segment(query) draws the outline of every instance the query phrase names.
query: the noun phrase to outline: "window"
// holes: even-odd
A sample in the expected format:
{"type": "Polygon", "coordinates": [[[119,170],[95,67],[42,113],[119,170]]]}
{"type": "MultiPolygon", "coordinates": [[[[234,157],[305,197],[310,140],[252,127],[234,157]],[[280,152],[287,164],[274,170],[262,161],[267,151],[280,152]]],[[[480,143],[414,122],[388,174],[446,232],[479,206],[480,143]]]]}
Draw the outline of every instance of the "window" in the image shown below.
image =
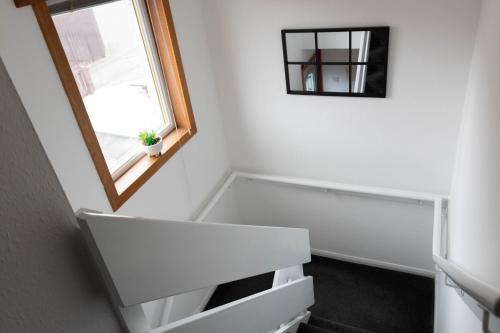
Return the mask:
{"type": "Polygon", "coordinates": [[[67,94],[86,143],[113,209],[117,209],[179,149],[197,132],[187,90],[168,1],[158,0],[52,0],[47,3],[42,0],[23,0],[24,4],[32,5],[67,94]],[[139,131],[154,131],[163,138],[164,146],[161,156],[157,158],[146,156],[142,151],[137,138],[139,131]]]}
{"type": "Polygon", "coordinates": [[[151,35],[148,21],[143,20],[142,8],[137,1],[121,0],[68,12],[58,13],[56,9],[53,17],[54,23],[91,122],[112,177],[116,179],[140,158],[144,155],[137,143],[137,135],[141,130],[154,131],[163,137],[175,127],[171,113],[167,91],[161,77],[161,67],[157,55],[156,47],[150,41],[154,40],[151,35]]]}

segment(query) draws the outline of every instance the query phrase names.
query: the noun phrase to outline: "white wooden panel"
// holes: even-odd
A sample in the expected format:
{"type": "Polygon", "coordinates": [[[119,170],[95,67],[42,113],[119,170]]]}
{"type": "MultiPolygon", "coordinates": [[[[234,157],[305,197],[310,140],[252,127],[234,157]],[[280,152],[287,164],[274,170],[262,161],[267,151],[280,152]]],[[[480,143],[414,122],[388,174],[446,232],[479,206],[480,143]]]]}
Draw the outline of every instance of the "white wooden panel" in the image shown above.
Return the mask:
{"type": "Polygon", "coordinates": [[[273,333],[296,333],[301,323],[303,323],[307,324],[310,318],[311,314],[311,312],[307,311],[305,313],[298,316],[294,319],[288,323],[286,324],[281,325],[279,329],[273,333]]]}
{"type": "Polygon", "coordinates": [[[280,228],[206,223],[165,221],[89,213],[78,215],[79,223],[112,293],[118,304],[124,306],[140,303],[197,289],[207,287],[296,265],[310,262],[309,233],[304,229],[280,228]]]}
{"type": "Polygon", "coordinates": [[[282,324],[290,321],[314,303],[313,281],[311,277],[306,277],[285,285],[262,292],[242,299],[204,312],[196,315],[153,330],[149,333],[192,333],[196,332],[211,333],[265,333],[276,330],[282,324]]]}
{"type": "Polygon", "coordinates": [[[303,267],[302,265],[298,265],[296,266],[290,267],[283,269],[282,269],[275,271],[273,282],[273,287],[274,287],[285,284],[289,282],[303,277],[304,276],[303,271],[303,267]]]}

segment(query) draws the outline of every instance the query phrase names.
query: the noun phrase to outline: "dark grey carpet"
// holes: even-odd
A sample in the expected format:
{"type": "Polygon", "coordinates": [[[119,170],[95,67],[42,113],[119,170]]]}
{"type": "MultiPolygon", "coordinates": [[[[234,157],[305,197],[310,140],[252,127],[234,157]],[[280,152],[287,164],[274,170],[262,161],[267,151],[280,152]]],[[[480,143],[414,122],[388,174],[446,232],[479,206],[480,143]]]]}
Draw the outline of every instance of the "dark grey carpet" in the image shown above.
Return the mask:
{"type": "Polygon", "coordinates": [[[373,333],[373,332],[355,327],[348,325],[335,322],[316,316],[312,315],[309,320],[308,324],[325,329],[338,333],[373,333]]]}
{"type": "Polygon", "coordinates": [[[319,327],[309,324],[305,324],[301,323],[297,331],[297,333],[339,333],[319,327]]]}
{"type": "MultiPolygon", "coordinates": [[[[379,333],[433,333],[434,293],[434,279],[402,273],[313,256],[311,263],[304,265],[304,274],[313,276],[316,302],[310,309],[314,317],[320,317],[335,322],[379,333]]],[[[273,272],[263,275],[222,285],[217,288],[206,309],[212,308],[270,288],[272,286],[273,272]]]]}
{"type": "Polygon", "coordinates": [[[342,324],[338,323],[322,318],[315,316],[311,316],[307,324],[301,323],[298,328],[297,333],[373,333],[373,332],[342,324]]]}
{"type": "Polygon", "coordinates": [[[381,269],[318,257],[313,257],[312,263],[304,266],[305,275],[312,275],[314,279],[316,303],[309,309],[314,315],[338,322],[373,331],[377,333],[433,333],[434,291],[434,279],[381,269]]]}

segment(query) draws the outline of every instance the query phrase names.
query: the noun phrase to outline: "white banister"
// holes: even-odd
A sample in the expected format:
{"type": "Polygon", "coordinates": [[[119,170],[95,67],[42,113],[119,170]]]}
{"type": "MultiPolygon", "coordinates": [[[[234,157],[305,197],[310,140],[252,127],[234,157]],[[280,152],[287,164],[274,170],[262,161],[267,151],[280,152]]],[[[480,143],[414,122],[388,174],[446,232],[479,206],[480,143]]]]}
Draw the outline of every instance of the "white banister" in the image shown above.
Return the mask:
{"type": "Polygon", "coordinates": [[[224,305],[150,331],[150,333],[192,333],[196,332],[211,333],[267,333],[271,331],[278,330],[281,324],[293,321],[296,316],[314,303],[313,284],[312,277],[305,277],[300,279],[224,305]]]}
{"type": "Polygon", "coordinates": [[[83,236],[103,278],[112,302],[125,328],[131,333],[164,332],[259,332],[266,333],[301,316],[314,301],[311,277],[303,278],[301,265],[311,260],[308,230],[304,229],[156,220],[104,214],[82,210],[77,216],[83,236]],[[279,284],[266,291],[171,324],[159,331],[150,329],[140,305],[146,302],[265,273],[283,270],[279,284]],[[236,321],[244,324],[236,330],[230,329],[236,321]],[[203,330],[194,329],[203,324],[203,330]]]}
{"type": "Polygon", "coordinates": [[[301,323],[308,323],[310,316],[311,316],[311,312],[307,311],[298,316],[288,323],[286,324],[281,325],[279,329],[272,333],[296,333],[301,323]]]}
{"type": "Polygon", "coordinates": [[[105,265],[104,273],[110,277],[119,305],[126,306],[141,303],[197,289],[216,285],[308,262],[310,259],[308,230],[302,229],[265,227],[191,222],[180,222],[143,219],[101,214],[83,213],[78,218],[85,237],[89,238],[94,246],[95,253],[105,265]]]}

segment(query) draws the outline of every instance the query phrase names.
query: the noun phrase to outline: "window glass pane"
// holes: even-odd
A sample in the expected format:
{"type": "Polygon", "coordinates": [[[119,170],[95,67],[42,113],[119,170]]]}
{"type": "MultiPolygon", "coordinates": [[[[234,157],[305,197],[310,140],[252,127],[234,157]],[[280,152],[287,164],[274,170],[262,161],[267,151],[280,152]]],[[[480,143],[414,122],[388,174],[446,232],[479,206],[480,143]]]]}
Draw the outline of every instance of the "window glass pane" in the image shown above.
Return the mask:
{"type": "Polygon", "coordinates": [[[138,152],[140,147],[137,138],[139,132],[145,130],[154,130],[158,132],[168,126],[169,118],[165,115],[168,111],[156,85],[132,0],[122,0],[52,16],[90,119],[109,168],[112,171],[120,166],[138,152]]]}

